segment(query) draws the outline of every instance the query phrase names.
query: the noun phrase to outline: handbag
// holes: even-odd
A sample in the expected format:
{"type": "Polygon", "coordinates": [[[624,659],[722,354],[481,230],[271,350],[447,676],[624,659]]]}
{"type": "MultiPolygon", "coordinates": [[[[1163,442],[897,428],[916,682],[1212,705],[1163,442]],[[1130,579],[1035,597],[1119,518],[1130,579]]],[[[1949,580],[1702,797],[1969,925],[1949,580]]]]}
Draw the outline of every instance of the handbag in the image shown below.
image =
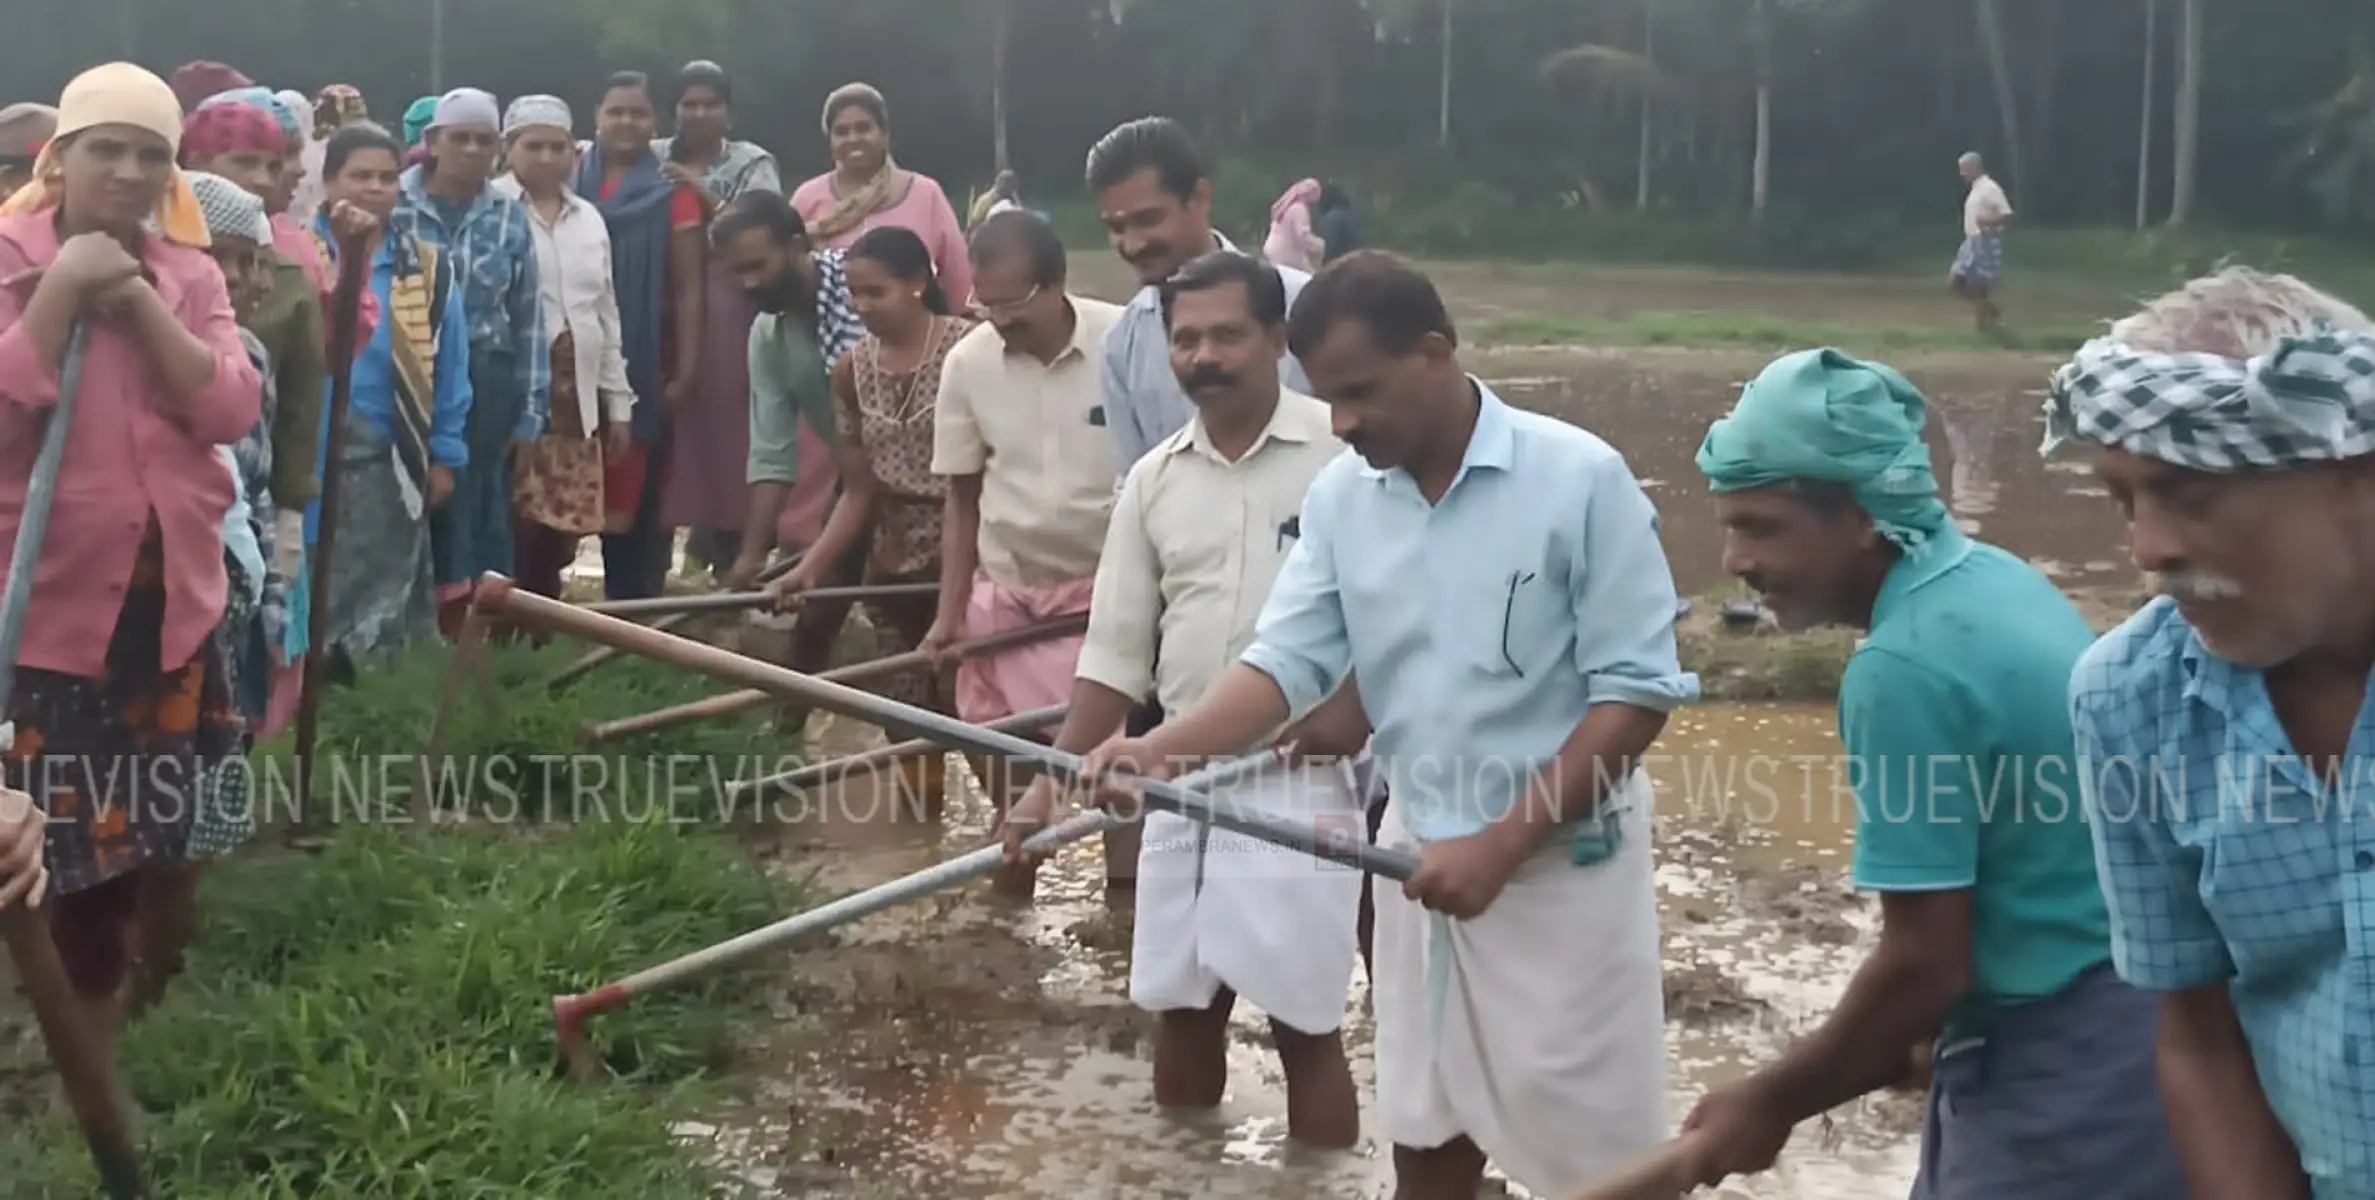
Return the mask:
{"type": "Polygon", "coordinates": [[[520,518],[568,535],[598,534],[604,531],[603,455],[601,443],[584,431],[575,374],[573,336],[566,329],[553,341],[550,409],[545,431],[532,441],[514,475],[511,499],[520,518]]]}

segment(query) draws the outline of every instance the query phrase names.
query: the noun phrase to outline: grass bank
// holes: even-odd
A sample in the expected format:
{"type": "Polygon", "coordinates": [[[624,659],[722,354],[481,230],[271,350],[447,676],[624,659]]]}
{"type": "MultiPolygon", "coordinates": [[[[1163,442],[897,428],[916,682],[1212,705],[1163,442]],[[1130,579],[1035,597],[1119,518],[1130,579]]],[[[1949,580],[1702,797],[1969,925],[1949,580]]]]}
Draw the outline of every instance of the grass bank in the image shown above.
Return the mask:
{"type": "Polygon", "coordinates": [[[1517,314],[1483,321],[1473,333],[1474,340],[1483,346],[1669,346],[1782,350],[1829,346],[1860,354],[1915,350],[2003,350],[2027,353],[2070,353],[2092,336],[2086,326],[2075,324],[2037,329],[2010,328],[1986,335],[1965,326],[1939,325],[1877,326],[1802,320],[1742,312],[1641,312],[1609,317],[1546,313],[1517,314]]]}
{"type": "MultiPolygon", "coordinates": [[[[162,1196],[251,1200],[328,1196],[705,1197],[719,1194],[720,1170],[669,1130],[730,1097],[721,1077],[741,1033],[767,1017],[753,971],[731,972],[650,997],[597,1023],[595,1036],[621,1080],[588,1089],[561,1081],[546,1000],[757,927],[798,906],[800,898],[753,866],[722,821],[667,819],[647,774],[628,770],[575,790],[605,800],[599,809],[538,806],[559,780],[547,773],[517,776],[512,813],[479,795],[471,822],[415,829],[361,818],[372,800],[400,810],[399,796],[358,794],[319,855],[259,848],[210,872],[190,973],[127,1035],[122,1062],[142,1117],[149,1168],[162,1196]]],[[[560,643],[548,649],[504,648],[493,657],[499,719],[465,710],[448,747],[483,785],[498,756],[569,756],[580,724],[711,694],[706,680],[636,662],[618,662],[552,698],[536,682],[582,648],[560,643]]],[[[371,673],[324,704],[323,747],[369,780],[377,758],[417,755],[433,712],[446,654],[436,650],[371,673]]],[[[30,1075],[0,1106],[11,1135],[0,1149],[0,1175],[10,1196],[89,1195],[91,1172],[65,1115],[47,1108],[47,1082],[30,1075]]],[[[671,755],[772,751],[757,720],[698,726],[668,740],[671,755]]],[[[626,745],[604,756],[628,764],[654,748],[626,745]]],[[[401,764],[384,773],[410,786],[401,764]]]]}

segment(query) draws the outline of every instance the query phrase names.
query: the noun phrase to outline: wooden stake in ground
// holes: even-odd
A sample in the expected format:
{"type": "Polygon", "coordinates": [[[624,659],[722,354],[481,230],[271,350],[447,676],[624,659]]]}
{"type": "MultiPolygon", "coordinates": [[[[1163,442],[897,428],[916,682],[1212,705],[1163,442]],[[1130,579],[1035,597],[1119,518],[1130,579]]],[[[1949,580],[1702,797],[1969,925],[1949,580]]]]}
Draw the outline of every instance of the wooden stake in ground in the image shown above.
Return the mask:
{"type": "Polygon", "coordinates": [[[339,246],[340,275],[333,298],[329,353],[332,378],[327,417],[327,444],[319,498],[319,516],[314,551],[307,564],[310,575],[308,633],[296,727],[295,836],[303,838],[317,826],[311,799],[323,673],[330,642],[324,635],[330,621],[330,584],[339,511],[341,462],[346,441],[346,422],[351,404],[353,367],[358,348],[361,295],[370,264],[362,237],[343,238],[339,246]]]}
{"type": "MultiPolygon", "coordinates": [[[[17,975],[33,1007],[44,1042],[93,1159],[104,1194],[112,1200],[144,1200],[149,1195],[133,1145],[115,1070],[85,1023],[80,1002],[58,956],[45,914],[25,904],[0,910],[0,938],[4,938],[17,975]]],[[[56,405],[45,417],[39,450],[29,479],[0,604],[0,752],[13,747],[14,723],[3,720],[13,693],[17,660],[68,433],[76,407],[88,333],[78,321],[70,330],[61,365],[56,405]]]]}

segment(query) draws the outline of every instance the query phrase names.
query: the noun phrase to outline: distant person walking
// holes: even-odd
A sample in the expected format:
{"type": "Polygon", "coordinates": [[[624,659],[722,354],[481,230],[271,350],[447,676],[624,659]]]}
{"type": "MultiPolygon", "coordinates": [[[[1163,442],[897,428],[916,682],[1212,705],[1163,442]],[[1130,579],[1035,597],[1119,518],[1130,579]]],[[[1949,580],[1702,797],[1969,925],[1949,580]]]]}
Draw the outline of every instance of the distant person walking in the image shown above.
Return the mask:
{"type": "Polygon", "coordinates": [[[1306,178],[1293,185],[1274,202],[1263,254],[1272,265],[1291,268],[1308,273],[1324,261],[1326,247],[1315,230],[1315,206],[1323,191],[1319,180],[1306,178]]]}
{"type": "Polygon", "coordinates": [[[2002,271],[2002,232],[2014,215],[2003,188],[1986,172],[1981,156],[1975,152],[1965,152],[1958,163],[1961,176],[1969,185],[1963,212],[1964,237],[1950,272],[1950,288],[1972,306],[1978,329],[1990,333],[2001,327],[2001,312],[1992,299],[2002,271]]]}

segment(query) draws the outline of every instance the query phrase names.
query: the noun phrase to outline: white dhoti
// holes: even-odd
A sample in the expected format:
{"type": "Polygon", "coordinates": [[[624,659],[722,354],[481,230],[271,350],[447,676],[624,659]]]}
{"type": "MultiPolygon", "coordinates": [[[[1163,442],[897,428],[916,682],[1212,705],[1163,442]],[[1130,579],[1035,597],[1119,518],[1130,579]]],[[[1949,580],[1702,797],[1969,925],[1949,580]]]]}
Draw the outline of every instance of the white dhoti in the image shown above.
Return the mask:
{"type": "MultiPolygon", "coordinates": [[[[1396,1145],[1426,1150],[1466,1135],[1509,1177],[1538,1195],[1573,1191],[1657,1148],[1668,1135],[1668,1101],[1658,920],[1650,841],[1650,791],[1645,777],[1638,776],[1608,802],[1625,810],[1620,848],[1605,862],[1578,868],[1563,836],[1522,866],[1490,908],[1475,920],[1458,921],[1433,915],[1388,884],[1376,888],[1373,1001],[1376,1019],[1376,1110],[1384,1136],[1396,1145]]],[[[1415,852],[1419,845],[1401,822],[1402,802],[1390,800],[1379,844],[1415,852]]]]}
{"type": "MultiPolygon", "coordinates": [[[[1225,986],[1279,1022],[1304,1034],[1333,1033],[1343,1021],[1352,973],[1358,957],[1357,925],[1361,880],[1359,871],[1170,814],[1150,811],[1145,817],[1136,888],[1130,991],[1132,1002],[1151,1011],[1206,1008],[1225,986]]],[[[1217,805],[1321,830],[1356,844],[1367,840],[1361,809],[1346,767],[1336,764],[1272,774],[1210,796],[1217,805]]]]}

